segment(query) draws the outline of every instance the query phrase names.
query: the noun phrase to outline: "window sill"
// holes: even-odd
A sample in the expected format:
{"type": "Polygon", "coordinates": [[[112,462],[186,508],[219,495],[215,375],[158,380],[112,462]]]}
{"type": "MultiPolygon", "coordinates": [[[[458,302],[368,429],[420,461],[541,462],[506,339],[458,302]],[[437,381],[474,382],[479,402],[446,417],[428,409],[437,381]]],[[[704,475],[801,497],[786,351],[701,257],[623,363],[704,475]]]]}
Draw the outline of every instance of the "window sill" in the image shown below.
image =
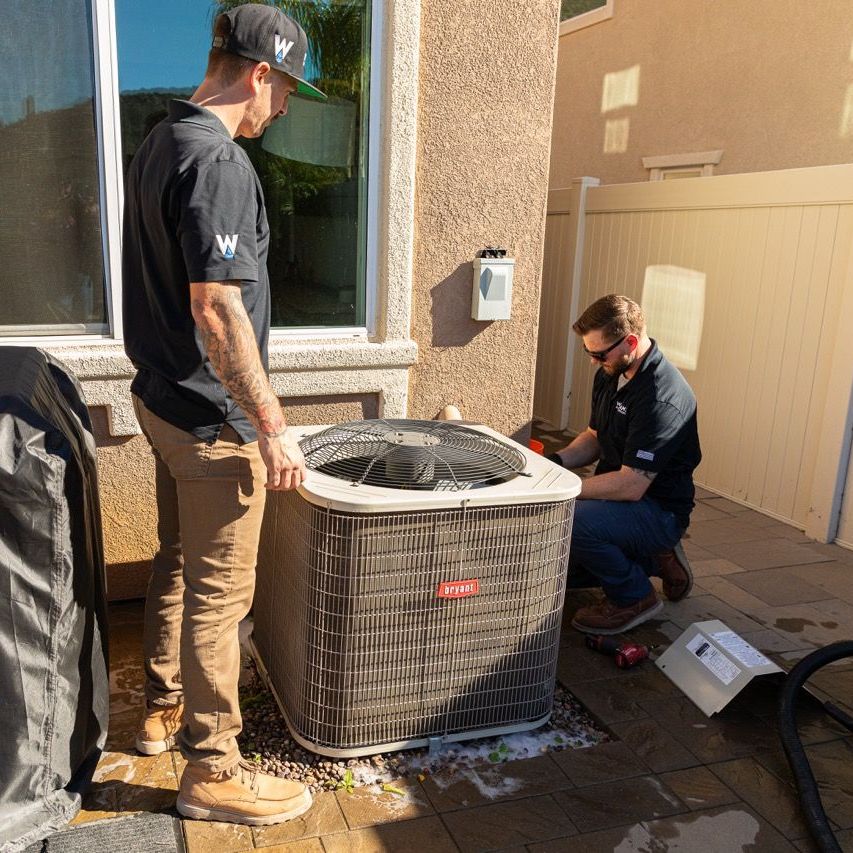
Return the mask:
{"type": "MultiPolygon", "coordinates": [[[[417,361],[417,343],[408,339],[376,343],[366,339],[334,338],[315,341],[272,336],[269,347],[270,377],[274,390],[281,397],[319,396],[337,394],[378,393],[380,397],[380,412],[387,417],[404,417],[406,413],[406,395],[408,383],[408,368],[417,361]]],[[[64,363],[81,382],[88,406],[106,406],[110,433],[114,437],[137,435],[139,431],[131,404],[130,385],[135,372],[121,345],[113,340],[49,342],[31,340],[16,343],[38,346],[64,363]]]]}

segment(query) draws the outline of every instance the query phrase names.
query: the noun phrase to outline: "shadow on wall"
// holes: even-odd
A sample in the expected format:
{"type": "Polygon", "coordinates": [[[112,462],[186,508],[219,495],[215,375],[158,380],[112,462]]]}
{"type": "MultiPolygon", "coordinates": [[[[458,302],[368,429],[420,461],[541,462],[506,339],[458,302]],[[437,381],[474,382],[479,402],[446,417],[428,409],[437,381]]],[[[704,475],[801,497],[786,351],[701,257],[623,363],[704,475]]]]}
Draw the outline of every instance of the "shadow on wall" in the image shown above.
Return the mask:
{"type": "Polygon", "coordinates": [[[89,411],[93,426],[93,431],[96,441],[97,446],[100,448],[122,446],[132,440],[136,436],[116,436],[112,435],[110,428],[108,411],[106,406],[90,406],[89,411]]]}
{"type": "Polygon", "coordinates": [[[523,426],[511,434],[510,438],[526,447],[532,435],[532,421],[527,421],[523,426]]]}
{"type": "Polygon", "coordinates": [[[450,347],[465,346],[490,325],[492,321],[476,321],[471,318],[471,309],[473,270],[473,263],[467,262],[459,265],[453,273],[431,289],[432,347],[450,347]]]}

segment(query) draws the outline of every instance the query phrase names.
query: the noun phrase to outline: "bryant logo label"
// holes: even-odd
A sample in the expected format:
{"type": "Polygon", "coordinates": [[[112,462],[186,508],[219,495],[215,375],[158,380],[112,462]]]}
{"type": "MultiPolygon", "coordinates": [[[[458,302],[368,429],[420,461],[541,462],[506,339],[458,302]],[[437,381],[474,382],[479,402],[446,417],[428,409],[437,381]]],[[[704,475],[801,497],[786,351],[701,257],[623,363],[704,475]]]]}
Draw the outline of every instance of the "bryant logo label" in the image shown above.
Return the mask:
{"type": "Polygon", "coordinates": [[[622,401],[617,401],[615,405],[616,410],[619,414],[623,415],[627,415],[627,407],[622,401]]]}
{"type": "Polygon", "coordinates": [[[222,235],[216,234],[216,239],[223,257],[230,260],[234,258],[236,250],[239,235],[237,234],[221,236],[222,235]]]}
{"type": "Polygon", "coordinates": [[[295,43],[292,41],[289,42],[285,39],[281,38],[277,32],[275,35],[275,55],[276,61],[280,63],[284,61],[285,58],[295,43]]]}
{"type": "Polygon", "coordinates": [[[437,588],[437,598],[461,598],[478,594],[479,592],[479,583],[478,579],[470,579],[461,581],[447,582],[441,582],[437,588]]]}

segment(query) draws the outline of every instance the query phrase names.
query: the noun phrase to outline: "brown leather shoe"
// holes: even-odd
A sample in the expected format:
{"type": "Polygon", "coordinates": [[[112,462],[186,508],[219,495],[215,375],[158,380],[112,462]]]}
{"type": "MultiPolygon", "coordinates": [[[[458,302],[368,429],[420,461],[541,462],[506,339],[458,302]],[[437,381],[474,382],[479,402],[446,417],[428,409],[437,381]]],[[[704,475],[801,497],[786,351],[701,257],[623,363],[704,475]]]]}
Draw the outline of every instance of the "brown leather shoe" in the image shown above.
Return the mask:
{"type": "Polygon", "coordinates": [[[136,735],[135,744],[137,751],[146,755],[157,755],[175,746],[176,736],[181,727],[184,705],[179,704],[172,706],[150,706],[145,712],[136,735]]]}
{"type": "Polygon", "coordinates": [[[301,783],[264,774],[247,762],[241,761],[233,772],[215,773],[197,765],[188,764],[183,772],[177,804],[178,811],[187,818],[232,822],[249,825],[265,825],[281,823],[301,815],[312,806],[310,791],[301,783]]]}
{"type": "Polygon", "coordinates": [[[631,604],[620,607],[608,599],[598,604],[583,608],[577,611],[571,623],[574,628],[586,633],[610,635],[624,632],[652,618],[663,609],[663,603],[657,598],[657,594],[653,591],[644,598],[631,604]]]}
{"type": "Polygon", "coordinates": [[[680,601],[688,596],[693,586],[693,575],[687,558],[679,541],[672,550],[656,554],[655,558],[662,580],[663,592],[670,601],[680,601]]]}

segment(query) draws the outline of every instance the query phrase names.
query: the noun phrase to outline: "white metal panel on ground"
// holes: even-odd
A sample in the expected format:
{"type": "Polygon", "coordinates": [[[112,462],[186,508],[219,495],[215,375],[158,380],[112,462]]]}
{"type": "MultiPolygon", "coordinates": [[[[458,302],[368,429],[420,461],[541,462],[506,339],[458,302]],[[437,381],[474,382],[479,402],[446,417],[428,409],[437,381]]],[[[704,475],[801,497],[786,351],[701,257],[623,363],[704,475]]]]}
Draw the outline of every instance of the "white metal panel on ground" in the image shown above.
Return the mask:
{"type": "MultiPolygon", "coordinates": [[[[844,290],[853,284],[853,165],[598,187],[588,191],[580,310],[605,293],[619,292],[641,301],[649,267],[683,268],[685,282],[704,282],[704,317],[679,317],[678,300],[657,302],[649,333],[666,341],[670,324],[700,319],[702,331],[695,370],[682,370],[697,395],[703,456],[696,480],[711,489],[820,535],[831,535],[834,527],[827,513],[836,512],[844,471],[833,472],[846,458],[843,427],[848,420],[853,371],[837,349],[838,337],[851,327],[853,302],[844,290]]],[[[580,356],[574,363],[569,428],[577,433],[587,425],[594,366],[580,356]]]]}

